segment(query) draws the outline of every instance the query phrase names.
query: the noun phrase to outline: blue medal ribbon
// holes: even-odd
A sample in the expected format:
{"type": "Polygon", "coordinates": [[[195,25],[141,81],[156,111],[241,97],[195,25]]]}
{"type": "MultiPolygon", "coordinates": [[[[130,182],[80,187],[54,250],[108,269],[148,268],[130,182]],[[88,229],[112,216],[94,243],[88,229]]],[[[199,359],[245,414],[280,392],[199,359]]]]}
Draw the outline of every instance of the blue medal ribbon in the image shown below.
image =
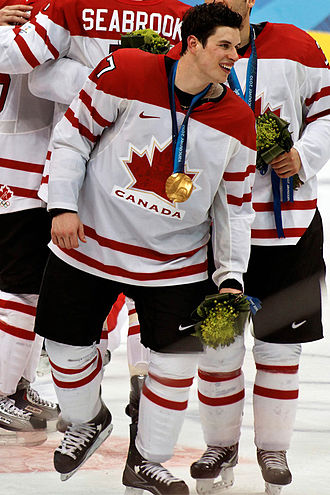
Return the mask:
{"type": "MultiPolygon", "coordinates": [[[[228,79],[229,87],[246,102],[254,112],[255,108],[255,103],[257,79],[257,53],[255,43],[255,35],[253,27],[251,25],[250,28],[251,53],[249,58],[246,79],[246,90],[244,94],[234,68],[232,68],[228,79]]],[[[288,201],[293,202],[293,178],[285,179],[280,179],[272,169],[271,176],[271,180],[274,199],[273,207],[278,238],[285,238],[282,221],[281,206],[281,201],[284,202],[288,201]],[[282,199],[281,196],[281,184],[282,186],[282,199]]],[[[265,175],[268,169],[267,165],[262,169],[260,171],[261,175],[265,175]]]]}
{"type": "Polygon", "coordinates": [[[202,91],[193,97],[179,131],[177,121],[175,99],[175,80],[178,64],[177,60],[173,65],[169,77],[168,84],[170,104],[172,123],[173,163],[173,173],[184,173],[184,167],[186,152],[187,141],[188,121],[189,117],[199,100],[203,98],[211,88],[212,84],[210,84],[202,91]]]}

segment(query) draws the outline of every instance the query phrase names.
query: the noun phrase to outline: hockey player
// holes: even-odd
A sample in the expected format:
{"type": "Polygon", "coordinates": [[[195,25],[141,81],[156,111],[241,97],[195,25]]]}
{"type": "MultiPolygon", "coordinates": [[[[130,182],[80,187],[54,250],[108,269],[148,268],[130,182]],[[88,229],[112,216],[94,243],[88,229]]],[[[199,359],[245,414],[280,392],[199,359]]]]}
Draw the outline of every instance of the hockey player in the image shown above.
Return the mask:
{"type": "MultiPolygon", "coordinates": [[[[291,25],[266,23],[250,26],[250,11],[256,0],[224,0],[225,4],[243,16],[239,60],[235,65],[238,83],[233,74],[230,78],[231,87],[245,98],[254,110],[256,117],[270,109],[289,122],[294,144],[293,148],[272,161],[266,174],[257,173],[253,193],[253,203],[256,215],[252,230],[252,251],[245,282],[245,292],[261,299],[263,307],[253,318],[255,339],[253,351],[257,370],[253,395],[255,436],[257,456],[268,494],[279,494],[282,486],[289,484],[292,478],[287,462],[286,456],[293,430],[298,397],[298,373],[301,343],[322,339],[320,280],[324,273],[322,249],[323,239],[321,218],[317,208],[317,173],[330,157],[330,73],[328,63],[316,42],[308,34],[291,25]],[[273,190],[274,178],[286,179],[298,174],[303,184],[293,194],[293,202],[285,201],[280,204],[282,234],[275,219],[273,190]],[[256,76],[256,83],[249,83],[256,76]]],[[[238,402],[235,413],[233,406],[219,399],[233,383],[228,377],[199,373],[200,412],[205,438],[208,448],[202,457],[191,466],[191,475],[198,480],[197,487],[199,493],[216,493],[233,480],[228,478],[229,470],[237,463],[238,435],[226,436],[235,414],[238,418],[243,413],[238,402]],[[220,473],[226,479],[213,486],[213,481],[220,473]]]]}
{"type": "MultiPolygon", "coordinates": [[[[35,97],[28,91],[27,76],[0,74],[0,227],[1,231],[0,252],[0,423],[1,435],[8,435],[4,430],[11,430],[19,442],[26,445],[35,444],[47,438],[44,431],[47,420],[56,419],[58,415],[58,405],[41,399],[36,391],[31,388],[30,382],[34,381],[43,339],[33,332],[35,312],[41,278],[48,252],[47,244],[50,237],[50,220],[44,204],[37,195],[41,180],[50,133],[53,113],[53,104],[35,97]]],[[[24,5],[7,5],[0,10],[0,22],[2,26],[14,23],[23,24],[33,11],[38,11],[38,3],[31,1],[24,5]]]]}
{"type": "MultiPolygon", "coordinates": [[[[211,220],[214,227],[215,281],[222,291],[241,292],[242,274],[247,267],[250,245],[250,226],[254,215],[251,206],[251,189],[254,173],[255,148],[254,117],[247,105],[222,84],[237,58],[236,46],[239,41],[240,16],[221,5],[202,5],[191,10],[183,22],[184,54],[176,65],[166,57],[133,50],[120,50],[105,58],[94,71],[56,129],[49,187],[49,209],[71,210],[80,213],[62,213],[53,218],[51,254],[45,274],[36,325],[37,332],[47,335],[47,348],[52,364],[54,380],[63,416],[72,423],[55,453],[55,467],[65,478],[71,475],[111,432],[111,415],[100,398],[101,368],[95,345],[110,306],[121,290],[135,301],[140,320],[142,343],[151,349],[149,373],[142,393],[137,442],[131,446],[123,481],[128,487],[141,487],[153,493],[187,493],[187,486],[158,463],[171,457],[183,419],[198,357],[187,345],[192,342],[199,349],[196,339],[179,330],[180,324],[189,333],[194,329],[189,315],[208,292],[206,248],[211,220]],[[173,197],[164,185],[170,175],[169,184],[180,178],[177,194],[185,194],[184,182],[194,185],[191,197],[173,197]],[[174,127],[174,140],[186,149],[172,162],[172,122],[174,127]],[[175,121],[181,130],[176,140],[175,121]],[[177,168],[179,176],[172,177],[177,168]]],[[[240,361],[242,338],[234,344],[240,361]]],[[[217,354],[212,359],[222,359],[217,354]]]]}

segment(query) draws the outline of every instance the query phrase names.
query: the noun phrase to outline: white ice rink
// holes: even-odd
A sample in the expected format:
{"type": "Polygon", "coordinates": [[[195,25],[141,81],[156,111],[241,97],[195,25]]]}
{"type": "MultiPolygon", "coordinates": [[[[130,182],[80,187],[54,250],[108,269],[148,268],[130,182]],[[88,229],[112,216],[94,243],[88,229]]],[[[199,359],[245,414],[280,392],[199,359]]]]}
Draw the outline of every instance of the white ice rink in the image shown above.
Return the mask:
{"type": "MultiPolygon", "coordinates": [[[[62,483],[52,465],[53,450],[59,443],[61,436],[58,432],[49,433],[47,442],[37,447],[14,447],[0,446],[0,495],[117,495],[125,493],[121,481],[121,475],[126,457],[129,420],[124,413],[129,391],[129,384],[124,342],[114,353],[110,364],[106,367],[103,385],[103,396],[113,415],[114,430],[111,436],[101,447],[71,479],[62,483]]],[[[321,341],[304,345],[300,368],[300,392],[299,405],[292,445],[288,456],[289,464],[293,474],[293,483],[282,490],[282,495],[330,495],[330,303],[325,298],[324,309],[324,329],[326,337],[321,341]]],[[[244,368],[246,380],[246,392],[245,409],[240,446],[240,456],[239,463],[235,470],[235,486],[223,492],[227,495],[260,495],[264,493],[263,481],[257,464],[253,439],[252,395],[255,370],[251,354],[251,337],[247,335],[247,350],[244,368]]],[[[204,447],[198,416],[198,407],[195,388],[192,388],[185,422],[179,440],[174,458],[166,464],[174,474],[182,476],[191,488],[191,495],[195,494],[194,484],[189,475],[189,467],[192,461],[198,458],[204,447]]],[[[319,205],[323,218],[325,234],[325,256],[328,269],[328,288],[330,285],[330,162],[320,176],[319,205]]],[[[43,395],[55,399],[49,375],[38,380],[36,386],[43,395]]]]}

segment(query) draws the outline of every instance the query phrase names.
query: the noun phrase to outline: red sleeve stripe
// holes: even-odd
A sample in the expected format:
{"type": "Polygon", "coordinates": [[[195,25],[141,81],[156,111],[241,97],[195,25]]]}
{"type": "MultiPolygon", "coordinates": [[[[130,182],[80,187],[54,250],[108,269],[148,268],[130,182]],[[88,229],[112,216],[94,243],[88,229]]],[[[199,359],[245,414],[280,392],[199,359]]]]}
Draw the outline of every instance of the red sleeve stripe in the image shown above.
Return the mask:
{"type": "Polygon", "coordinates": [[[138,324],[139,325],[130,326],[128,332],[128,336],[130,336],[140,334],[140,325],[138,324]]]}
{"type": "Polygon", "coordinates": [[[305,123],[308,124],[315,121],[316,120],[330,114],[330,108],[319,113],[305,119],[305,123]]]}
{"type": "Polygon", "coordinates": [[[49,359],[50,364],[53,369],[58,372],[66,375],[70,375],[79,374],[81,373],[87,369],[97,360],[97,356],[95,356],[88,364],[83,367],[78,369],[74,369],[64,368],[58,366],[53,362],[49,359]]]}
{"type": "Polygon", "coordinates": [[[234,379],[241,375],[241,368],[230,372],[206,372],[200,369],[198,371],[198,377],[204,381],[211,383],[215,383],[227,381],[234,379]]]}
{"type": "Polygon", "coordinates": [[[5,299],[0,299],[0,308],[7,309],[8,309],[33,316],[37,315],[36,314],[36,307],[13,301],[3,300],[5,299]]]}
{"type": "Polygon", "coordinates": [[[323,88],[318,92],[314,94],[311,98],[307,98],[305,101],[306,106],[309,106],[323,97],[328,96],[330,96],[330,86],[326,86],[328,87],[323,88]]]}
{"type": "Polygon", "coordinates": [[[125,303],[125,298],[121,297],[121,295],[119,295],[117,299],[113,305],[106,319],[108,329],[108,333],[109,333],[115,329],[117,325],[118,317],[121,310],[125,303]]]}
{"type": "Polygon", "coordinates": [[[17,187],[15,186],[10,186],[11,189],[17,197],[18,196],[28,198],[36,199],[40,199],[38,196],[38,191],[36,190],[29,189],[17,187]]]}
{"type": "Polygon", "coordinates": [[[78,119],[75,116],[71,108],[70,108],[66,111],[65,116],[74,128],[78,129],[79,133],[93,143],[96,143],[97,139],[98,139],[87,127],[80,123],[78,119]]]}
{"type": "MultiPolygon", "coordinates": [[[[287,202],[281,203],[281,211],[296,210],[304,210],[315,209],[317,205],[317,199],[312,200],[302,201],[287,202]]],[[[263,203],[253,203],[253,207],[256,212],[268,212],[273,211],[273,202],[269,202],[263,203]]]]}
{"type": "Polygon", "coordinates": [[[52,377],[54,382],[58,387],[63,388],[69,389],[74,388],[78,388],[83,386],[91,382],[98,374],[102,369],[102,359],[99,350],[98,351],[99,357],[98,361],[97,366],[93,372],[89,375],[83,379],[77,381],[69,382],[64,382],[57,379],[52,372],[52,377]]]}
{"type": "Polygon", "coordinates": [[[229,181],[244,181],[250,174],[254,174],[256,169],[255,165],[249,165],[246,170],[245,172],[225,172],[223,176],[224,180],[229,181]]]}
{"type": "Polygon", "coordinates": [[[41,184],[48,184],[49,180],[49,175],[44,176],[42,177],[41,184]]]}
{"type": "Polygon", "coordinates": [[[36,57],[33,54],[25,41],[21,35],[20,37],[19,31],[19,27],[15,27],[14,31],[16,35],[14,39],[18,46],[23,56],[29,65],[34,68],[41,64],[40,63],[36,57]]]}
{"type": "Polygon", "coordinates": [[[256,369],[262,371],[272,373],[292,374],[296,374],[297,373],[299,369],[299,365],[284,366],[272,365],[266,365],[258,363],[256,363],[256,369]]]}
{"type": "Polygon", "coordinates": [[[3,168],[7,168],[15,170],[26,171],[31,173],[35,173],[42,174],[44,169],[44,165],[42,164],[38,164],[26,162],[19,161],[0,158],[0,166],[3,168]]]}
{"type": "Polygon", "coordinates": [[[159,383],[168,387],[179,388],[186,388],[191,386],[193,382],[194,378],[195,377],[184,379],[173,379],[165,377],[161,377],[152,373],[149,372],[148,374],[150,378],[154,380],[159,383]]]}
{"type": "Polygon", "coordinates": [[[105,237],[98,235],[96,231],[90,227],[84,225],[85,235],[95,240],[100,246],[135,256],[151,259],[159,261],[174,261],[180,258],[187,258],[195,255],[198,251],[204,247],[204,245],[191,251],[184,252],[172,254],[164,254],[150,249],[124,243],[109,239],[105,237]]]}
{"type": "Polygon", "coordinates": [[[91,116],[97,124],[104,128],[106,127],[110,127],[112,124],[112,122],[108,121],[101,116],[96,109],[92,105],[92,100],[90,96],[83,90],[81,90],[79,97],[80,99],[85,105],[88,109],[91,115],[91,116]]]}
{"type": "Polygon", "coordinates": [[[58,51],[51,42],[44,27],[36,22],[31,22],[35,25],[35,29],[37,33],[43,40],[48,49],[55,59],[59,58],[59,53],[58,51]]]}
{"type": "Polygon", "coordinates": [[[245,194],[241,198],[231,195],[228,194],[227,197],[227,203],[231,205],[242,206],[243,203],[246,203],[251,201],[252,197],[252,192],[245,194]]]}
{"type": "Polygon", "coordinates": [[[254,385],[254,388],[253,393],[256,395],[268,398],[282,400],[293,400],[298,398],[299,394],[299,390],[279,390],[271,389],[263,387],[256,385],[254,385]]]}
{"type": "Polygon", "coordinates": [[[150,390],[147,388],[145,384],[144,384],[142,392],[145,397],[155,404],[161,407],[172,410],[182,411],[186,409],[188,405],[188,401],[180,402],[167,400],[155,394],[150,390]]]}
{"type": "Polygon", "coordinates": [[[107,265],[73,249],[69,250],[60,248],[66,255],[80,262],[98,270],[105,274],[124,278],[136,281],[150,281],[170,279],[185,277],[198,274],[205,273],[207,270],[208,265],[207,260],[202,263],[185,267],[179,269],[167,270],[156,272],[147,273],[143,272],[135,272],[127,270],[117,266],[107,265]]]}
{"type": "Polygon", "coordinates": [[[29,331],[15,326],[9,325],[6,323],[0,320],[0,330],[8,334],[21,339],[29,341],[34,341],[35,339],[35,335],[36,335],[33,331],[29,331]]]}
{"type": "MultiPolygon", "coordinates": [[[[251,232],[251,237],[255,239],[274,239],[278,238],[277,230],[275,229],[252,229],[251,232]]],[[[296,237],[300,238],[305,233],[306,229],[307,228],[286,228],[285,230],[284,228],[284,233],[285,237],[296,237]]]]}
{"type": "Polygon", "coordinates": [[[198,397],[200,401],[201,402],[206,405],[215,407],[220,406],[228,405],[236,403],[244,399],[245,393],[244,389],[239,392],[230,396],[213,398],[214,397],[208,397],[204,395],[199,391],[198,392],[198,397]]]}

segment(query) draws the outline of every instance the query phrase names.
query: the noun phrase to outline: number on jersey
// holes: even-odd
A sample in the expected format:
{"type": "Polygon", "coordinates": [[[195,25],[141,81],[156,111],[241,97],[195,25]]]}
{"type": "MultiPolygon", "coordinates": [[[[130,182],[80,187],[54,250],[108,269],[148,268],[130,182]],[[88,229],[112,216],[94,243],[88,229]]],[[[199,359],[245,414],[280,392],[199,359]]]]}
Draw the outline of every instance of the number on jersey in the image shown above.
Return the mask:
{"type": "Polygon", "coordinates": [[[9,88],[11,79],[9,75],[7,74],[0,74],[0,113],[3,110],[8,93],[9,88]]]}

